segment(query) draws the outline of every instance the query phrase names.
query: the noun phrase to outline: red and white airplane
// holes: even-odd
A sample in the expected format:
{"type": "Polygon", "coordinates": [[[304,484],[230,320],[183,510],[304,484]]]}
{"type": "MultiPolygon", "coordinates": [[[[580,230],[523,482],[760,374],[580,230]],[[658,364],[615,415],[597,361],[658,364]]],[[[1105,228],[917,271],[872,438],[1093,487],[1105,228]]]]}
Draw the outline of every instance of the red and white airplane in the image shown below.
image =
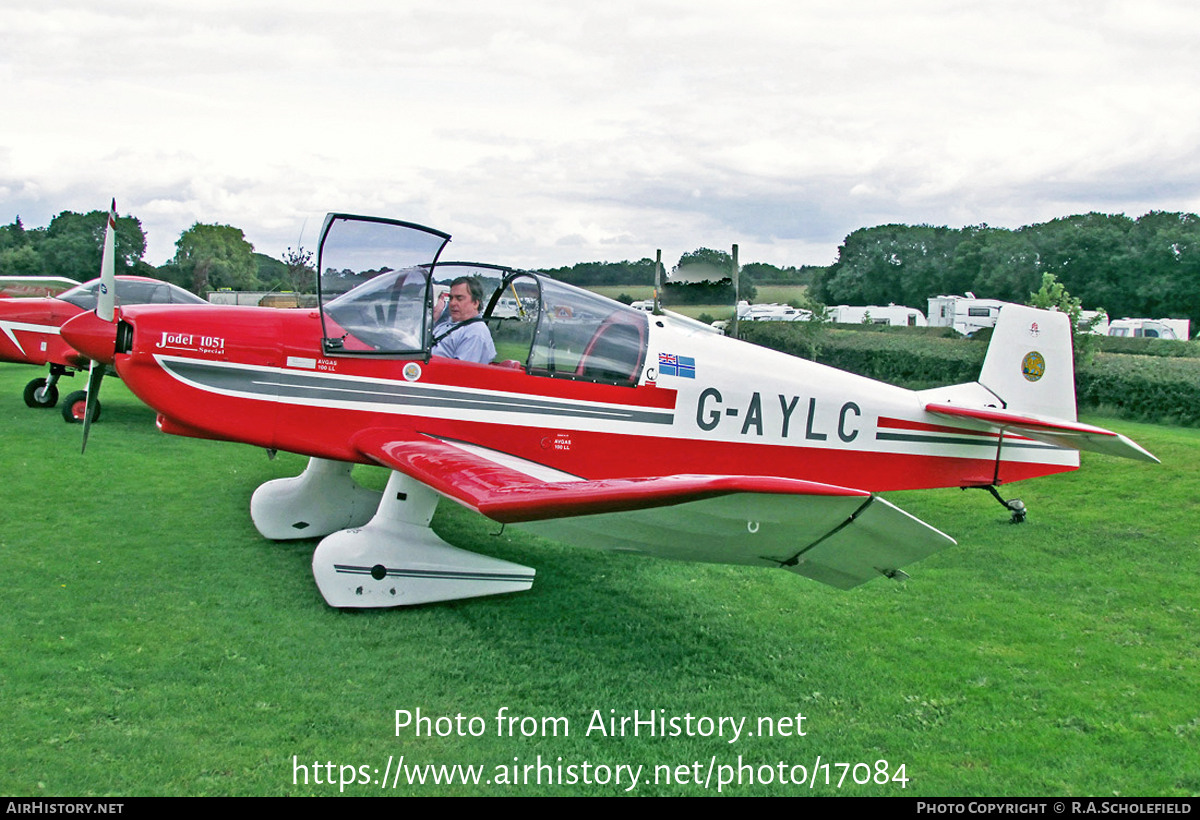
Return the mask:
{"type": "Polygon", "coordinates": [[[876,495],[881,491],[938,487],[988,487],[1078,468],[1081,448],[1153,462],[1158,460],[1124,436],[1076,422],[1071,339],[1067,316],[1013,305],[1003,311],[978,382],[916,393],[679,324],[532,273],[483,271],[493,292],[484,312],[499,354],[495,363],[479,364],[432,356],[435,295],[448,275],[436,262],[449,235],[395,220],[331,214],[323,227],[318,259],[321,308],[310,311],[152,305],[122,308],[114,325],[87,313],[66,323],[63,338],[94,361],[111,362],[133,392],[156,410],[163,432],[239,442],[312,456],[302,476],[266,482],[253,495],[250,513],[261,534],[272,539],[323,537],[313,556],[314,575],[327,603],[337,607],[395,606],[529,589],[534,570],[450,546],[428,528],[441,496],[495,519],[573,544],[690,560],[780,567],[844,589],[880,576],[905,577],[899,569],[955,541],[876,495]],[[393,471],[383,494],[362,488],[349,475],[355,463],[383,465],[393,471]]]}
{"type": "MultiPolygon", "coordinates": [[[[65,290],[54,297],[0,299],[0,361],[50,367],[48,377],[32,379],[23,390],[26,406],[37,408],[52,408],[58,404],[58,381],[64,376],[73,376],[75,372],[89,368],[89,360],[61,338],[60,327],[67,320],[96,308],[100,278],[65,290]]],[[[116,303],[124,305],[143,304],[207,304],[204,300],[166,282],[139,276],[115,276],[116,303]]],[[[86,395],[85,390],[70,393],[63,407],[64,419],[74,422],[82,419],[86,395]]]]}

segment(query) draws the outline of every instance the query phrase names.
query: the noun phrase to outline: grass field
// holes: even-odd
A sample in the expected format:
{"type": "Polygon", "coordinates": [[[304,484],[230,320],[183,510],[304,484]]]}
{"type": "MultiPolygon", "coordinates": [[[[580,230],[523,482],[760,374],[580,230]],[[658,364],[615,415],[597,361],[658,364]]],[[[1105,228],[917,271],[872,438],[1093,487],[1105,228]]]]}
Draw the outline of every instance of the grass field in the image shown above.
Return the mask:
{"type": "MultiPolygon", "coordinates": [[[[104,414],[81,457],[78,428],[23,405],[19,390],[37,370],[0,364],[1,455],[7,484],[0,519],[4,614],[0,621],[0,793],[8,795],[328,795],[346,778],[345,794],[622,794],[629,784],[626,766],[643,767],[634,794],[715,794],[719,777],[749,771],[725,793],[797,795],[1195,795],[1200,793],[1200,431],[1104,420],[1162,457],[1160,467],[1085,454],[1083,470],[1010,488],[1030,506],[1029,523],[1017,527],[988,495],[952,490],[890,494],[890,500],[956,537],[960,544],[909,568],[912,578],[840,592],[780,571],[676,563],[565,548],[507,529],[443,501],[434,528],[453,543],[538,568],[530,593],[400,610],[341,612],[324,606],[310,574],[311,542],[273,544],[257,536],[247,513],[249,494],[264,479],[299,473],[304,459],[284,454],[274,461],[250,447],[164,436],[154,429],[153,416],[113,378],[104,383],[104,414]],[[742,736],[613,737],[587,731],[593,717],[633,716],[672,718],[747,718],[742,736]],[[423,763],[483,767],[479,785],[441,784],[408,785],[405,777],[423,763]],[[396,734],[396,709],[429,716],[481,718],[483,736],[457,736],[452,720],[396,734]],[[535,718],[498,737],[496,714],[535,718]],[[402,758],[405,767],[396,787],[375,784],[402,758]],[[760,735],[759,718],[788,719],[773,737],[760,735]],[[781,761],[789,778],[817,776],[815,786],[779,783],[781,761]]],[[[360,467],[359,480],[382,487],[384,471],[360,467]]]]}

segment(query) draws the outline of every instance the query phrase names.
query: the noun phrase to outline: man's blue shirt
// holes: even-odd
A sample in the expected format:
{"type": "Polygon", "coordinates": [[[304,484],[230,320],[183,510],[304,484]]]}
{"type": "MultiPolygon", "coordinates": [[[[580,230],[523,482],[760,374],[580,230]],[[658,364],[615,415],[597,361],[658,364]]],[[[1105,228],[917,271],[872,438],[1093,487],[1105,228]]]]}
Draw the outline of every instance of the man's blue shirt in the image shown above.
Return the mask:
{"type": "Polygon", "coordinates": [[[435,339],[441,337],[432,350],[433,355],[486,364],[490,363],[497,355],[490,333],[484,321],[469,321],[455,324],[449,320],[449,310],[435,326],[433,335],[435,339]]]}

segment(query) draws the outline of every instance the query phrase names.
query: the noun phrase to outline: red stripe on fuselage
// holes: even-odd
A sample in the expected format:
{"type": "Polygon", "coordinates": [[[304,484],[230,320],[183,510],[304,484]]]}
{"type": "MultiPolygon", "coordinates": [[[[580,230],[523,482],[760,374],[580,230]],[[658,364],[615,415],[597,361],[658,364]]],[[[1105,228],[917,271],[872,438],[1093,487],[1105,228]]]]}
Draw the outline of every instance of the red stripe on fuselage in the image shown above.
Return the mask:
{"type": "MultiPolygon", "coordinates": [[[[959,435],[971,435],[998,440],[1000,436],[999,431],[988,431],[934,424],[910,420],[888,418],[880,416],[878,420],[878,426],[882,428],[903,429],[959,435]]],[[[1003,440],[1035,441],[1033,439],[1010,432],[1006,432],[1003,440]]]]}
{"type": "Polygon", "coordinates": [[[982,431],[902,419],[891,418],[880,416],[878,420],[878,427],[884,428],[914,430],[926,432],[948,433],[958,435],[974,435],[984,437],[996,438],[999,434],[989,431],[982,431]]]}

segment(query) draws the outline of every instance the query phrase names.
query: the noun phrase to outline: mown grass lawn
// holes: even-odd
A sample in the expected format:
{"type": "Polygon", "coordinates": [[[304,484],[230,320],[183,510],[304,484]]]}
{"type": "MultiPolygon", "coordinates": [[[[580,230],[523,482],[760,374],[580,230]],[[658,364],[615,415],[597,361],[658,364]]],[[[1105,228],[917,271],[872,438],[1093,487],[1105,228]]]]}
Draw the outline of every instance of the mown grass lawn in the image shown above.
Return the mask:
{"type": "MultiPolygon", "coordinates": [[[[715,794],[718,774],[749,765],[756,782],[724,787],[731,794],[973,795],[1194,795],[1200,792],[1200,431],[1105,420],[1163,458],[1160,467],[1085,454],[1083,471],[1005,488],[1030,505],[1029,523],[1016,527],[985,493],[950,490],[891,494],[891,501],[958,538],[960,544],[912,567],[907,583],[877,581],[843,593],[783,572],[667,562],[565,548],[497,525],[444,501],[434,526],[450,542],[538,568],[530,593],[402,610],[343,612],[325,606],[310,576],[311,541],[278,545],[259,538],[247,516],[249,494],[262,480],[300,472],[305,460],[284,454],[274,461],[250,447],[164,436],[154,429],[153,416],[113,378],[104,384],[104,414],[81,457],[78,428],[22,405],[20,389],[36,370],[0,364],[0,452],[5,480],[0,522],[4,612],[0,619],[0,793],[11,795],[270,795],[338,793],[338,777],[373,781],[345,787],[346,794],[621,794],[629,782],[594,782],[620,765],[641,766],[637,794],[715,794]],[[746,717],[742,737],[613,737],[587,730],[592,717],[633,716],[666,717],[746,717]],[[403,754],[405,764],[481,765],[480,784],[374,784],[403,754]],[[395,735],[396,709],[429,716],[479,716],[486,730],[481,737],[395,735]],[[495,716],[504,707],[508,716],[568,719],[554,736],[497,736],[495,716]],[[758,736],[758,719],[804,716],[804,736],[758,736]],[[541,758],[542,785],[499,783],[541,758]],[[781,760],[791,778],[818,766],[816,787],[778,782],[781,760]],[[908,781],[873,782],[881,760],[908,781]],[[678,782],[681,765],[701,780],[713,769],[710,786],[678,782]],[[572,765],[579,783],[547,783],[572,765]]],[[[360,480],[382,487],[384,471],[360,467],[360,480]]]]}

